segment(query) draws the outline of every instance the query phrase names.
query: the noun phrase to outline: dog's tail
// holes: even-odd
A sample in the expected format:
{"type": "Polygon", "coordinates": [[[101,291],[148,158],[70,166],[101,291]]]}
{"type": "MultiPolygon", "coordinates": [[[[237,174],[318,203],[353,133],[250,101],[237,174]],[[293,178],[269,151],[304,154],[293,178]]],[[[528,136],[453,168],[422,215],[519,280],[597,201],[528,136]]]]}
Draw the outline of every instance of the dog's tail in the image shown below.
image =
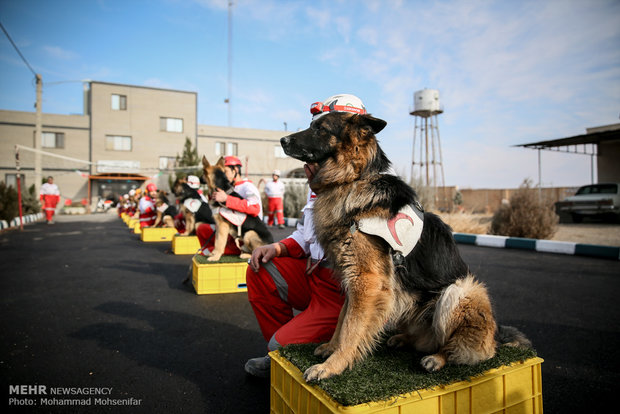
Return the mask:
{"type": "Polygon", "coordinates": [[[499,325],[495,336],[496,342],[501,345],[513,346],[515,347],[532,348],[532,344],[525,334],[520,331],[516,328],[512,326],[499,325]]]}

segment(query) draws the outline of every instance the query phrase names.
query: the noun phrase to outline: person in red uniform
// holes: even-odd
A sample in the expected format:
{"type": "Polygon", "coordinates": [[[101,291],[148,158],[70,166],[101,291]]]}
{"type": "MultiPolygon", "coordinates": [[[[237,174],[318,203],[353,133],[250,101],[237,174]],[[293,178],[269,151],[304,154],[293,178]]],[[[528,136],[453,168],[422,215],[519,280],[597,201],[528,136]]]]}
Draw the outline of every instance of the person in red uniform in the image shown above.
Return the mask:
{"type": "MultiPolygon", "coordinates": [[[[333,276],[333,272],[328,263],[324,262],[324,253],[315,236],[313,222],[313,213],[315,194],[310,192],[300,220],[295,231],[289,237],[275,243],[254,249],[246,275],[248,298],[256,317],[269,351],[275,350],[285,345],[295,343],[319,343],[329,341],[335,330],[344,299],[340,283],[333,276]],[[295,316],[293,309],[302,311],[295,316]]],[[[366,113],[366,109],[360,99],[352,95],[335,95],[324,102],[311,105],[313,120],[330,111],[366,113]]],[[[251,375],[268,378],[270,374],[270,356],[249,359],[245,365],[245,371],[251,375]]],[[[316,173],[315,166],[304,165],[309,184],[316,173]]]]}
{"type": "Polygon", "coordinates": [[[275,215],[280,228],[284,228],[283,199],[285,191],[285,187],[282,181],[279,179],[281,174],[279,170],[274,170],[272,176],[272,180],[267,183],[264,190],[266,195],[268,198],[268,225],[270,226],[274,225],[274,215],[275,215]]]}
{"type": "Polygon", "coordinates": [[[138,205],[140,226],[141,228],[146,227],[153,226],[156,220],[157,216],[157,212],[155,202],[157,195],[157,188],[154,183],[150,183],[146,186],[146,190],[144,196],[140,200],[138,205]]]}
{"type": "Polygon", "coordinates": [[[58,186],[53,182],[53,178],[54,177],[50,176],[47,178],[47,182],[42,185],[40,191],[40,200],[43,205],[44,210],[46,215],[46,219],[48,224],[53,224],[53,217],[55,213],[56,206],[60,200],[60,194],[58,186]]]}
{"type": "MultiPolygon", "coordinates": [[[[242,198],[231,196],[221,189],[217,189],[211,196],[212,199],[230,209],[244,213],[250,216],[259,217],[262,219],[263,215],[261,199],[260,193],[254,184],[249,180],[243,178],[241,172],[242,164],[238,157],[234,156],[226,156],[224,170],[227,178],[234,186],[234,191],[239,194],[242,198]]],[[[214,242],[215,226],[208,224],[202,224],[196,229],[196,234],[202,247],[203,254],[207,254],[213,250],[214,246],[214,242]]],[[[241,253],[233,238],[229,235],[223,255],[240,255],[241,253]]]]}

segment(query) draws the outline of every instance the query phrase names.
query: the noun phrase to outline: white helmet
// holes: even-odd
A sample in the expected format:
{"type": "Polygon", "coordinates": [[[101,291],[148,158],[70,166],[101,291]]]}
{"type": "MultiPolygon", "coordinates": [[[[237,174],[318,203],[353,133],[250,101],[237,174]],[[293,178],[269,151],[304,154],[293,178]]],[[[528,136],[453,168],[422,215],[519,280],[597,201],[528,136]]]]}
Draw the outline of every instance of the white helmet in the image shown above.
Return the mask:
{"type": "Polygon", "coordinates": [[[136,192],[135,189],[131,189],[128,194],[128,195],[132,197],[135,196],[136,192]]]}
{"type": "Polygon", "coordinates": [[[198,177],[194,175],[188,175],[187,178],[187,183],[190,188],[194,189],[198,189],[200,186],[200,181],[198,177]]]}
{"type": "Polygon", "coordinates": [[[281,171],[277,169],[273,171],[272,175],[282,176],[281,175],[281,171]]]}
{"type": "Polygon", "coordinates": [[[316,102],[311,105],[310,111],[312,114],[314,120],[327,113],[332,112],[348,112],[358,114],[366,114],[367,112],[365,107],[361,99],[354,95],[348,94],[338,94],[340,95],[335,95],[328,98],[323,102],[316,102]]]}

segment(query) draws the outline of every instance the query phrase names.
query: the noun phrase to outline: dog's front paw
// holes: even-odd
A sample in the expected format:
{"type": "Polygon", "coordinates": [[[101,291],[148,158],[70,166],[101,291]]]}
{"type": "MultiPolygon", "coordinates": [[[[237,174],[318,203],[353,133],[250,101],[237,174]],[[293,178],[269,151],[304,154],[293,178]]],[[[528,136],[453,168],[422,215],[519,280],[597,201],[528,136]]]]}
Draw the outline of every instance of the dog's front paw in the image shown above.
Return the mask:
{"type": "Polygon", "coordinates": [[[219,261],[222,255],[222,254],[217,253],[213,253],[207,257],[207,261],[213,262],[218,261],[219,261]]]}
{"type": "Polygon", "coordinates": [[[314,355],[319,356],[326,358],[330,356],[335,350],[335,346],[331,345],[331,342],[330,342],[319,345],[314,351],[314,355]]]}
{"type": "Polygon", "coordinates": [[[435,372],[439,370],[445,366],[446,362],[445,358],[442,355],[436,354],[426,356],[421,359],[421,365],[429,372],[435,372]]]}
{"type": "Polygon", "coordinates": [[[394,335],[388,339],[387,344],[390,347],[399,348],[404,346],[407,344],[406,335],[402,334],[398,334],[394,335]]]}
{"type": "Polygon", "coordinates": [[[318,364],[314,365],[307,369],[304,373],[304,378],[306,382],[314,382],[331,377],[336,373],[330,373],[326,367],[325,363],[322,364],[318,364]]]}

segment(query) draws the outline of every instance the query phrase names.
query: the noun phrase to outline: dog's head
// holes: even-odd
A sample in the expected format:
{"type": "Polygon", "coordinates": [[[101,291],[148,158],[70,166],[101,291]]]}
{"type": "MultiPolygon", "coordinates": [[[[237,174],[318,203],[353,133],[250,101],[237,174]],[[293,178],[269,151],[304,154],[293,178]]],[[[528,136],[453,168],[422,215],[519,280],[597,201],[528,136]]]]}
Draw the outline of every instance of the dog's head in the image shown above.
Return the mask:
{"type": "Polygon", "coordinates": [[[309,128],[280,139],[285,154],[307,163],[305,167],[312,189],[316,191],[327,186],[341,184],[358,180],[365,172],[383,172],[389,167],[389,162],[377,142],[375,134],[379,132],[386,126],[387,122],[369,115],[362,115],[343,112],[334,112],[322,116],[311,123],[309,128]]]}
{"type": "Polygon", "coordinates": [[[160,190],[155,201],[155,202],[158,207],[164,204],[169,204],[168,195],[168,194],[166,191],[162,190],[160,190]]]}
{"type": "Polygon", "coordinates": [[[214,191],[218,188],[222,189],[226,191],[231,185],[226,176],[224,171],[225,163],[224,157],[220,157],[220,159],[214,164],[210,164],[204,155],[202,159],[203,169],[203,175],[200,180],[205,182],[208,188],[210,193],[214,191]]]}
{"type": "Polygon", "coordinates": [[[184,178],[177,178],[174,182],[171,188],[172,192],[177,198],[182,196],[183,192],[183,183],[185,183],[186,182],[184,178]]]}

